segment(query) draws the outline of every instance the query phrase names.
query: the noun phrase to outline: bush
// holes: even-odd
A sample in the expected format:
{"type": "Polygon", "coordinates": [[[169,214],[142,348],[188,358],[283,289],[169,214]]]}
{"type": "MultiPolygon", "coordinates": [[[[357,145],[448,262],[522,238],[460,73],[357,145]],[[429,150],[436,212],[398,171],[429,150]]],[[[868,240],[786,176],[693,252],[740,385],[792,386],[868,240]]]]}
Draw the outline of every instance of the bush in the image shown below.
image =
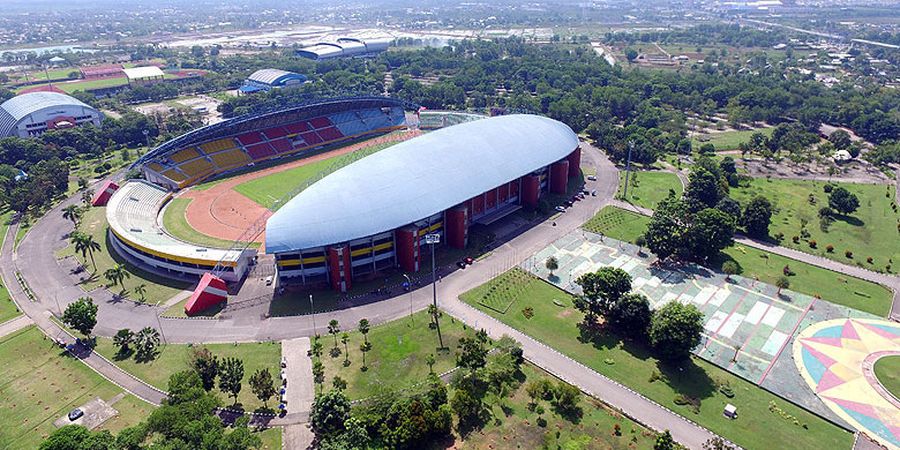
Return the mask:
{"type": "Polygon", "coordinates": [[[814,240],[810,240],[808,243],[811,248],[815,249],[817,246],[817,242],[814,240]]]}
{"type": "Polygon", "coordinates": [[[792,240],[794,244],[798,244],[800,240],[800,237],[796,235],[792,237],[792,240]]]}
{"type": "Polygon", "coordinates": [[[825,184],[823,188],[825,193],[831,193],[834,187],[832,184],[825,184]]]}
{"type": "Polygon", "coordinates": [[[853,257],[853,252],[849,250],[845,251],[845,257],[849,259],[852,259],[853,257]]]}
{"type": "Polygon", "coordinates": [[[833,253],[834,249],[834,246],[829,244],[829,245],[826,246],[826,252],[829,253],[833,253]]]}
{"type": "Polygon", "coordinates": [[[867,256],[867,263],[872,264],[873,264],[873,257],[869,256],[868,258],[867,256]]]}

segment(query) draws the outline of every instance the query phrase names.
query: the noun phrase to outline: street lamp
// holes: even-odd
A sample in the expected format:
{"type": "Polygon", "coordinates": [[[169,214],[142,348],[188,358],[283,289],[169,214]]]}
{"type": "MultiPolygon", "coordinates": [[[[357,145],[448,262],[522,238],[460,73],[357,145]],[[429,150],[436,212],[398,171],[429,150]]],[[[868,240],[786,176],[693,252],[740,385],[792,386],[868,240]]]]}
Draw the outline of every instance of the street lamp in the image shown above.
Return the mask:
{"type": "Polygon", "coordinates": [[[315,315],[313,307],[313,295],[309,294],[310,309],[310,313],[314,329],[314,336],[318,336],[315,320],[315,315]]]}
{"type": "MultiPolygon", "coordinates": [[[[436,312],[437,310],[436,283],[435,256],[435,244],[439,243],[441,235],[438,233],[429,233],[425,235],[425,243],[431,245],[432,273],[433,297],[433,304],[436,312]]],[[[439,338],[440,348],[442,351],[444,348],[438,317],[436,313],[434,320],[439,338]]]]}
{"type": "Polygon", "coordinates": [[[411,288],[412,284],[410,279],[408,275],[404,273],[404,274],[401,275],[406,279],[407,290],[409,294],[410,308],[410,318],[412,319],[413,312],[413,308],[412,295],[411,288]]]}

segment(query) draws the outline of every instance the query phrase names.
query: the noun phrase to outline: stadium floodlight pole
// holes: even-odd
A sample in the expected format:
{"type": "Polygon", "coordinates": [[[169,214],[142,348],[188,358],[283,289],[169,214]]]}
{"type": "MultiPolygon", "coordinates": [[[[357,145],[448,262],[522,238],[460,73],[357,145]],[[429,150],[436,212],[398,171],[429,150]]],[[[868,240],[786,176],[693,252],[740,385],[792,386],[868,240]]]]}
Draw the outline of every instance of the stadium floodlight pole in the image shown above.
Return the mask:
{"type": "Polygon", "coordinates": [[[623,200],[627,201],[627,194],[629,182],[630,174],[630,167],[632,152],[635,143],[631,140],[628,144],[628,149],[626,165],[626,174],[623,193],[623,200]]]}
{"type": "MultiPolygon", "coordinates": [[[[440,233],[427,233],[425,237],[426,244],[431,244],[432,274],[433,296],[433,305],[436,312],[438,311],[436,291],[436,283],[437,279],[436,276],[435,253],[435,244],[440,242],[440,233]]],[[[444,349],[443,341],[438,318],[436,313],[434,320],[439,339],[440,350],[444,349]]]]}

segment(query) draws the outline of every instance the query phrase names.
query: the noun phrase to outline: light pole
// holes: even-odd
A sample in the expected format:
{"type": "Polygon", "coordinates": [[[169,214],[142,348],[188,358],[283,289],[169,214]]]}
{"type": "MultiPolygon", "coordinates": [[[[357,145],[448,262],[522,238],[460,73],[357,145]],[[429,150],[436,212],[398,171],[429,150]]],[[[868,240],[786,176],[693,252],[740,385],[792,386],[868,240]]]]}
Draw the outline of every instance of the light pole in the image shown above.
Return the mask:
{"type": "Polygon", "coordinates": [[[628,143],[628,150],[626,166],[626,174],[624,187],[623,194],[623,200],[627,202],[627,196],[630,174],[630,168],[632,152],[634,145],[633,141],[628,143]]]}
{"type": "Polygon", "coordinates": [[[425,243],[431,245],[432,273],[433,297],[433,304],[435,312],[434,320],[439,339],[440,349],[444,349],[438,317],[436,290],[436,282],[435,249],[435,244],[440,242],[440,233],[429,233],[425,235],[425,243]]]}
{"type": "Polygon", "coordinates": [[[413,311],[413,307],[412,294],[411,290],[412,284],[410,279],[408,275],[404,273],[403,276],[406,280],[407,286],[407,290],[409,295],[410,307],[410,319],[412,319],[413,311]]]}
{"type": "Polygon", "coordinates": [[[310,313],[314,329],[314,336],[318,336],[315,320],[315,315],[313,307],[313,295],[309,294],[310,309],[310,313]]]}

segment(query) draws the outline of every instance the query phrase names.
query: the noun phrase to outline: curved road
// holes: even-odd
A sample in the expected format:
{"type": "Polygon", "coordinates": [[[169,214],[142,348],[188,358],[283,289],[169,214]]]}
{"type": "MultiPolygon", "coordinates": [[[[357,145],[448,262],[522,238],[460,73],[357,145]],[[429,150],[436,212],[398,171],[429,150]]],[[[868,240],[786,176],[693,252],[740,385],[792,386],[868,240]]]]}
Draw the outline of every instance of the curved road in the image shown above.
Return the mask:
{"type": "MultiPolygon", "coordinates": [[[[345,323],[354,323],[366,316],[374,325],[395,319],[425,308],[431,301],[431,291],[426,287],[400,296],[370,304],[313,316],[264,318],[259,315],[237,313],[215,320],[162,319],[158,317],[163,308],[117,300],[103,288],[87,293],[76,286],[68,272],[75,263],[55,260],[54,252],[66,245],[66,236],[72,229],[71,223],[63,219],[60,210],[78,199],[67,199],[36,223],[15,252],[3,251],[0,260],[3,278],[14,282],[9,285],[13,296],[25,312],[46,332],[59,336],[61,329],[48,319],[51,312],[58,312],[80,296],[90,295],[99,306],[97,335],[111,336],[120,328],[160,327],[167,343],[229,342],[289,339],[313,334],[313,317],[320,326],[333,318],[345,323]],[[15,270],[19,270],[38,300],[31,303],[15,283],[15,270]]],[[[526,358],[542,368],[621,410],[625,414],[656,430],[669,429],[676,440],[692,448],[699,448],[714,435],[705,429],[606,377],[574,361],[528,336],[493,319],[459,300],[459,295],[519,263],[556,239],[583,224],[614,197],[618,179],[617,170],[598,149],[582,143],[584,166],[596,168],[598,181],[588,183],[588,188],[597,190],[597,197],[587,197],[558,217],[533,226],[495,249],[492,254],[466,270],[457,270],[438,282],[438,302],[444,310],[474,327],[483,328],[494,338],[508,334],[522,343],[526,358]]],[[[83,359],[90,366],[119,385],[154,403],[163,399],[162,394],[137,380],[95,354],[86,354],[83,359]]],[[[284,420],[272,421],[272,425],[300,422],[302,413],[284,420]]],[[[10,227],[8,243],[11,248],[16,227],[10,227]]]]}

